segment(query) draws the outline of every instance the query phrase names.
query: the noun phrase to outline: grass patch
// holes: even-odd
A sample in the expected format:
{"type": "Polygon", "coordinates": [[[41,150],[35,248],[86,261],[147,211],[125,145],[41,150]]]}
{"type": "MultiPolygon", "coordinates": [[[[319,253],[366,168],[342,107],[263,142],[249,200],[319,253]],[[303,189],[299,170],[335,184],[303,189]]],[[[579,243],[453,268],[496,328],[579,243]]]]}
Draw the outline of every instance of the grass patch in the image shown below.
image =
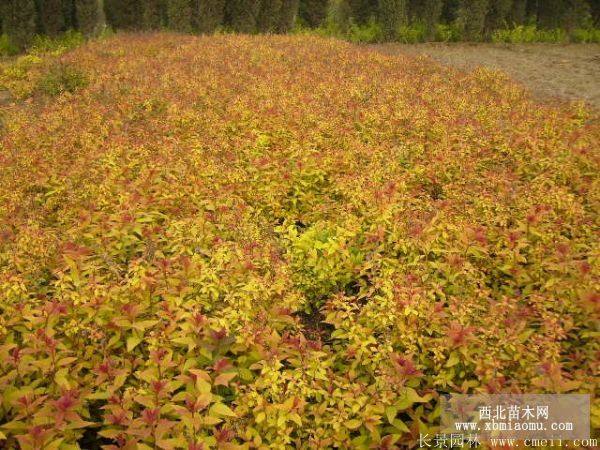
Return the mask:
{"type": "Polygon", "coordinates": [[[71,65],[59,63],[52,66],[48,72],[40,79],[38,87],[40,91],[47,95],[54,96],[67,92],[72,93],[76,92],[78,89],[85,88],[89,83],[88,77],[77,68],[71,65]]]}

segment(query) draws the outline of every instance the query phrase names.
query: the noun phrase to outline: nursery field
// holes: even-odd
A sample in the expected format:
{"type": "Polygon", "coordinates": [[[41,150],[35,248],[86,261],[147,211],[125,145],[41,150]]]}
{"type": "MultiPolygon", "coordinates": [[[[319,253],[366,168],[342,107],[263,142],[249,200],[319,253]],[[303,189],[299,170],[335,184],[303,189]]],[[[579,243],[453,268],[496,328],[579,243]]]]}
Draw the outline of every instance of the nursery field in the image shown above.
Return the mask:
{"type": "Polygon", "coordinates": [[[335,40],[303,36],[183,36],[168,34],[120,34],[61,53],[24,56],[3,65],[0,81],[11,97],[0,106],[0,448],[11,449],[385,449],[418,447],[420,434],[437,432],[440,395],[461,392],[592,393],[592,428],[600,426],[600,401],[594,397],[599,381],[600,126],[595,112],[578,107],[543,105],[502,75],[482,68],[466,74],[410,55],[384,55],[335,40]]]}
{"type": "Polygon", "coordinates": [[[404,53],[417,56],[428,56],[439,62],[465,70],[472,70],[480,66],[503,71],[533,92],[539,100],[546,101],[584,101],[596,108],[600,109],[600,44],[492,44],[454,43],[450,44],[433,43],[412,45],[390,44],[381,44],[372,47],[376,50],[388,54],[404,53]]]}

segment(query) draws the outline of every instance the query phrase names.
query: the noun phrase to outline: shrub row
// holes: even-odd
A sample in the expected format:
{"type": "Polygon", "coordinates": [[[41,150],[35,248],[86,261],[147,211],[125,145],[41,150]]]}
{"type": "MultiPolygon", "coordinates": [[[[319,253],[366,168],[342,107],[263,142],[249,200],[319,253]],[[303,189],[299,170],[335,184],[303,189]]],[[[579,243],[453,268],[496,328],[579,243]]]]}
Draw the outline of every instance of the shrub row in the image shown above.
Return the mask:
{"type": "Polygon", "coordinates": [[[87,36],[100,34],[108,27],[114,30],[150,30],[169,29],[181,32],[202,34],[226,31],[246,33],[286,33],[295,27],[317,29],[319,33],[346,37],[355,42],[398,41],[402,42],[445,41],[471,41],[490,40],[506,42],[562,42],[568,40],[579,42],[597,42],[600,19],[600,2],[587,0],[361,0],[4,0],[0,6],[0,54],[20,51],[29,46],[36,34],[54,37],[69,29],[76,30],[87,36]]]}

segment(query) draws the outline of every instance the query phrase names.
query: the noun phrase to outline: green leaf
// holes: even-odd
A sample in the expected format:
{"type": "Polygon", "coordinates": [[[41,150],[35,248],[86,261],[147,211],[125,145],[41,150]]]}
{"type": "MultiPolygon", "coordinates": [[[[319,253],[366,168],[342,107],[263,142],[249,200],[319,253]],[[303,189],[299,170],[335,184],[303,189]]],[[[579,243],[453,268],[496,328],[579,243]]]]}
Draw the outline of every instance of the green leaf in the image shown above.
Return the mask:
{"type": "Polygon", "coordinates": [[[237,417],[237,416],[229,407],[222,403],[216,403],[210,408],[209,415],[214,416],[216,416],[237,417]]]}
{"type": "Polygon", "coordinates": [[[68,370],[65,368],[58,370],[55,375],[54,380],[58,386],[64,389],[70,389],[70,384],[67,378],[68,374],[68,370]]]}
{"type": "Polygon", "coordinates": [[[108,392],[100,391],[99,392],[95,392],[86,396],[87,401],[88,400],[104,400],[109,399],[110,395],[108,392]]]}
{"type": "Polygon", "coordinates": [[[532,329],[526,329],[518,335],[519,341],[523,343],[527,341],[531,335],[536,331],[532,329]]]}
{"type": "Polygon", "coordinates": [[[452,367],[459,363],[460,361],[457,353],[456,352],[452,352],[446,364],[446,367],[452,367]]]}
{"type": "Polygon", "coordinates": [[[392,424],[392,423],[395,418],[397,414],[398,410],[396,407],[392,406],[389,406],[385,408],[385,413],[389,423],[392,424]]]}
{"type": "Polygon", "coordinates": [[[98,431],[98,435],[111,439],[116,439],[122,432],[121,430],[113,429],[106,429],[98,431]]]}
{"type": "Polygon", "coordinates": [[[60,367],[68,365],[78,360],[80,358],[74,357],[66,357],[61,359],[57,362],[57,366],[60,367]]]}
{"type": "Polygon", "coordinates": [[[2,425],[3,428],[9,430],[23,430],[27,429],[28,425],[25,422],[21,421],[16,420],[9,422],[2,425]]]}
{"type": "Polygon", "coordinates": [[[60,448],[61,446],[62,441],[63,443],[64,438],[60,438],[53,441],[49,444],[45,446],[44,445],[44,449],[49,450],[56,450],[60,448]]]}
{"type": "Polygon", "coordinates": [[[211,384],[204,380],[200,379],[199,379],[197,380],[196,381],[196,386],[198,390],[201,394],[206,394],[211,392],[212,388],[211,384]]]}
{"type": "Polygon", "coordinates": [[[127,338],[126,344],[127,346],[127,351],[129,352],[133,351],[138,344],[142,341],[142,338],[137,335],[132,335],[127,338]]]}
{"type": "Polygon", "coordinates": [[[157,320],[145,320],[147,321],[142,321],[136,322],[132,324],[132,328],[136,329],[140,331],[144,331],[147,329],[152,327],[160,321],[157,320]]]}
{"type": "Polygon", "coordinates": [[[252,381],[253,377],[254,377],[252,372],[248,369],[244,368],[239,368],[238,371],[240,379],[244,381],[252,381]]]}
{"type": "Polygon", "coordinates": [[[395,407],[399,410],[404,410],[410,408],[414,403],[427,401],[427,399],[419,396],[415,389],[409,387],[405,387],[402,397],[396,402],[395,407]]]}
{"type": "Polygon", "coordinates": [[[300,427],[302,426],[302,420],[299,414],[294,412],[290,414],[290,419],[300,427]]]}
{"type": "Polygon", "coordinates": [[[201,418],[201,421],[204,425],[211,426],[218,424],[222,422],[222,419],[220,418],[209,416],[205,416],[201,418]]]}
{"type": "Polygon", "coordinates": [[[410,430],[404,422],[399,419],[396,419],[391,422],[391,423],[396,429],[403,433],[408,433],[411,431],[410,430]]]}

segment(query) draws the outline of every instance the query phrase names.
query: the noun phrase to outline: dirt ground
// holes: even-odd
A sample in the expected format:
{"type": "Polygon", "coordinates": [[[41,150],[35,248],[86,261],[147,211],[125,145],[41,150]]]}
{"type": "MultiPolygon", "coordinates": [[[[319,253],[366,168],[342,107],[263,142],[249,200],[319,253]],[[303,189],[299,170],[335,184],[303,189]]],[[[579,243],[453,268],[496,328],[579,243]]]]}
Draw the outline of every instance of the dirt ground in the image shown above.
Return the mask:
{"type": "Polygon", "coordinates": [[[389,54],[404,53],[414,55],[427,55],[440,62],[464,70],[470,70],[480,65],[501,70],[531,90],[535,96],[544,101],[569,100],[584,100],[594,107],[600,110],[600,44],[571,44],[565,45],[547,44],[452,44],[430,43],[410,45],[396,44],[384,44],[369,46],[374,50],[389,54]]]}

